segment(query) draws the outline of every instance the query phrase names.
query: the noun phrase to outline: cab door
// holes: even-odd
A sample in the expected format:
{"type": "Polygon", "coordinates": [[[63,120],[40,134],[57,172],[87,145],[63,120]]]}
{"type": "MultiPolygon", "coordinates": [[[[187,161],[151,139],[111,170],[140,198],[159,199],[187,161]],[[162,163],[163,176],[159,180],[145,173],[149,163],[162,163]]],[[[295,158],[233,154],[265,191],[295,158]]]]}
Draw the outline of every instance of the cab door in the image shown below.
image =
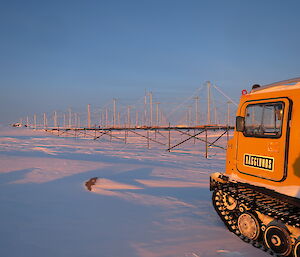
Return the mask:
{"type": "Polygon", "coordinates": [[[237,153],[237,170],[241,173],[273,181],[281,181],[285,179],[286,175],[286,165],[287,157],[289,128],[288,128],[290,112],[290,101],[286,98],[278,98],[274,99],[270,99],[244,102],[239,114],[245,118],[245,126],[243,132],[238,132],[237,153]]]}

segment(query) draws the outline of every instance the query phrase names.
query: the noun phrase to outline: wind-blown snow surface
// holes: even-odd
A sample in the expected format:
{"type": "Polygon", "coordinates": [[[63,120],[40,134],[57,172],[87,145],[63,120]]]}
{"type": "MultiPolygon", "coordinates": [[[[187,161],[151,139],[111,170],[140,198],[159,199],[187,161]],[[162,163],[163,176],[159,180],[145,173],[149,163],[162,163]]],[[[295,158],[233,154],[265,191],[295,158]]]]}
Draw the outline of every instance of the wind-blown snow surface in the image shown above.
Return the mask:
{"type": "Polygon", "coordinates": [[[145,139],[130,138],[131,143],[126,145],[121,141],[97,141],[86,139],[62,138],[39,131],[21,128],[2,128],[0,130],[0,225],[0,257],[133,257],[137,256],[146,257],[174,256],[183,257],[242,256],[246,257],[257,256],[269,256],[264,252],[244,243],[225,228],[211,205],[211,194],[208,187],[210,172],[223,171],[225,154],[222,150],[211,149],[211,159],[203,158],[203,146],[192,141],[179,150],[171,153],[166,152],[162,146],[151,143],[151,150],[145,149],[145,139]],[[84,183],[92,177],[100,177],[91,192],[86,190],[84,183]]]}

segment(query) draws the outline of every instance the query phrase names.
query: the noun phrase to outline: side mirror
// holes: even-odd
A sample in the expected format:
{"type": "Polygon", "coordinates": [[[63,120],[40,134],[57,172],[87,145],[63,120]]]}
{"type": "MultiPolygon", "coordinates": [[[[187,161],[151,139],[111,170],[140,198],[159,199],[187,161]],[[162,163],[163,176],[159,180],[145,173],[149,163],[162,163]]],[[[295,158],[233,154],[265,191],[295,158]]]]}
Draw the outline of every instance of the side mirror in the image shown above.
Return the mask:
{"type": "Polygon", "coordinates": [[[245,127],[245,118],[240,116],[237,116],[236,119],[236,131],[241,132],[243,132],[245,127]]]}

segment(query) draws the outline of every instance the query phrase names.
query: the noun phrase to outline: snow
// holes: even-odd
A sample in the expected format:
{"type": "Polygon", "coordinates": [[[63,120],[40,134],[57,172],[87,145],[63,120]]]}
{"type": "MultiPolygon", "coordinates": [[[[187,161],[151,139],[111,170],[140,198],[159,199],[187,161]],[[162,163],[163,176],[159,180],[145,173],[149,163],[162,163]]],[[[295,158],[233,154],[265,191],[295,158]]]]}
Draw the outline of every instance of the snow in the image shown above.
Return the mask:
{"type": "MultiPolygon", "coordinates": [[[[1,206],[0,217],[0,256],[11,257],[135,257],[209,257],[221,256],[256,257],[269,255],[243,242],[226,229],[213,209],[209,189],[209,174],[216,171],[223,171],[225,163],[225,153],[222,149],[213,148],[209,150],[210,158],[205,160],[203,143],[191,141],[169,153],[164,146],[151,142],[151,149],[147,149],[146,139],[130,136],[128,144],[116,139],[111,142],[106,138],[98,140],[58,137],[45,132],[22,128],[12,128],[0,127],[0,202],[1,206]],[[94,176],[99,178],[90,192],[85,187],[85,182],[94,176]]],[[[219,132],[210,137],[215,138],[219,132]]]]}

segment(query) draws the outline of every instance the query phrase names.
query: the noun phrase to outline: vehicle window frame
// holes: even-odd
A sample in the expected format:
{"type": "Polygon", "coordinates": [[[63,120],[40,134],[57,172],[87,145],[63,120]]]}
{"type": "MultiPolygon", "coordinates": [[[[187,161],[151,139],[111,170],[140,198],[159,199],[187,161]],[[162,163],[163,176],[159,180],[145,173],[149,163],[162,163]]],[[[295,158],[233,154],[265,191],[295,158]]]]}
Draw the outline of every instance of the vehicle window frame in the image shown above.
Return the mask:
{"type": "Polygon", "coordinates": [[[244,111],[245,126],[244,128],[243,135],[246,137],[265,138],[279,138],[282,136],[282,132],[284,123],[283,123],[285,115],[285,103],[282,101],[277,101],[273,102],[273,101],[271,102],[264,102],[248,104],[245,108],[244,111]],[[277,104],[281,104],[282,106],[282,111],[283,111],[280,123],[280,132],[276,135],[270,135],[248,134],[246,131],[246,121],[247,117],[246,116],[247,108],[251,106],[262,105],[271,105],[271,104],[275,105],[277,104]]]}

